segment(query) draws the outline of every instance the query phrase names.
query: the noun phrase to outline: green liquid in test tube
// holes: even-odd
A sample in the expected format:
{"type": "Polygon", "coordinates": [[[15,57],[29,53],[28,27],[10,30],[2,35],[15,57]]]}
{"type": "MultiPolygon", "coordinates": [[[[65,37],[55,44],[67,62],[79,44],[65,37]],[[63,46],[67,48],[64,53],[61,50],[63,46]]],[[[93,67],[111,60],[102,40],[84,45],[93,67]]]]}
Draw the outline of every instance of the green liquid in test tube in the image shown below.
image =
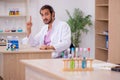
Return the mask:
{"type": "Polygon", "coordinates": [[[74,69],[75,67],[75,63],[74,59],[71,59],[70,64],[70,69],[74,69]]]}

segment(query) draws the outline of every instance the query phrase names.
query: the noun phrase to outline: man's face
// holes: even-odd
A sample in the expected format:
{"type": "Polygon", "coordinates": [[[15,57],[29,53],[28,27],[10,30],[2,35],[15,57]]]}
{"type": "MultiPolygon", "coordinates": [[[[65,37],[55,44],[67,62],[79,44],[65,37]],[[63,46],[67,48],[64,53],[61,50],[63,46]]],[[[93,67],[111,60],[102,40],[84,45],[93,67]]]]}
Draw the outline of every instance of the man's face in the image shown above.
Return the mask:
{"type": "Polygon", "coordinates": [[[53,18],[52,17],[53,13],[52,15],[48,9],[43,9],[45,10],[41,10],[41,16],[43,20],[44,23],[47,24],[51,23],[53,18]]]}

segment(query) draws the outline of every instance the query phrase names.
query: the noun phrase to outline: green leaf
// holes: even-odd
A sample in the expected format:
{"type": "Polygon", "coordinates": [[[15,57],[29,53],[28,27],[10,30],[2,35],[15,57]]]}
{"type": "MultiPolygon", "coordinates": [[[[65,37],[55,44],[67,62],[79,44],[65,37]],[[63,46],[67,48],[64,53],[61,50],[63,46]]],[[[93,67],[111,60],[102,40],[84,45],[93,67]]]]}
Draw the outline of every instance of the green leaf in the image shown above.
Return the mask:
{"type": "Polygon", "coordinates": [[[78,8],[75,8],[73,13],[72,16],[68,10],[66,10],[66,11],[69,18],[67,22],[69,25],[71,29],[72,35],[71,39],[73,44],[77,47],[78,47],[80,42],[81,42],[80,37],[81,37],[81,33],[85,33],[83,32],[87,33],[88,31],[89,30],[85,27],[88,26],[90,27],[92,25],[91,16],[92,15],[89,15],[85,16],[83,12],[78,8]]]}

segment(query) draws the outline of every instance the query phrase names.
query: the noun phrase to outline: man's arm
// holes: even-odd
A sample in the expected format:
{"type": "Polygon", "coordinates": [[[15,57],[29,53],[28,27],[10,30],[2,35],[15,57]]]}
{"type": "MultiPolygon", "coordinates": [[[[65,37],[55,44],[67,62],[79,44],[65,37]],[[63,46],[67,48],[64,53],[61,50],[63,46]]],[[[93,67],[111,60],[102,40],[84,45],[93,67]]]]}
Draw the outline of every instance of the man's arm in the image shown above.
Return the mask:
{"type": "MultiPolygon", "coordinates": [[[[27,35],[22,41],[23,44],[27,44],[28,43],[32,46],[37,46],[38,42],[37,40],[39,40],[35,38],[37,38],[37,36],[33,37],[32,33],[31,35],[32,22],[32,17],[30,15],[30,18],[28,22],[26,23],[27,35]]],[[[39,37],[39,36],[38,35],[38,37],[39,37]]]]}

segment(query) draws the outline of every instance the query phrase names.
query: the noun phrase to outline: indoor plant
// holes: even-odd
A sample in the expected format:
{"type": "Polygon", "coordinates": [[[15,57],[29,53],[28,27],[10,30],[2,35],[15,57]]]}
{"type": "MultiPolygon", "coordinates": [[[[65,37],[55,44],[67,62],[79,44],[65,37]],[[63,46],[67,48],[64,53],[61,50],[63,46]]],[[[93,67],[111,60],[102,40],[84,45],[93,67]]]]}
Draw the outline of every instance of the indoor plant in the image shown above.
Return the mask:
{"type": "Polygon", "coordinates": [[[72,17],[68,10],[66,10],[67,14],[68,14],[69,18],[67,22],[71,28],[72,37],[71,38],[72,42],[75,47],[79,47],[79,44],[81,40],[80,41],[81,34],[82,32],[86,32],[87,34],[88,30],[86,27],[87,26],[91,26],[92,24],[92,22],[90,18],[91,18],[91,15],[84,16],[83,12],[78,8],[75,8],[72,17]]]}

